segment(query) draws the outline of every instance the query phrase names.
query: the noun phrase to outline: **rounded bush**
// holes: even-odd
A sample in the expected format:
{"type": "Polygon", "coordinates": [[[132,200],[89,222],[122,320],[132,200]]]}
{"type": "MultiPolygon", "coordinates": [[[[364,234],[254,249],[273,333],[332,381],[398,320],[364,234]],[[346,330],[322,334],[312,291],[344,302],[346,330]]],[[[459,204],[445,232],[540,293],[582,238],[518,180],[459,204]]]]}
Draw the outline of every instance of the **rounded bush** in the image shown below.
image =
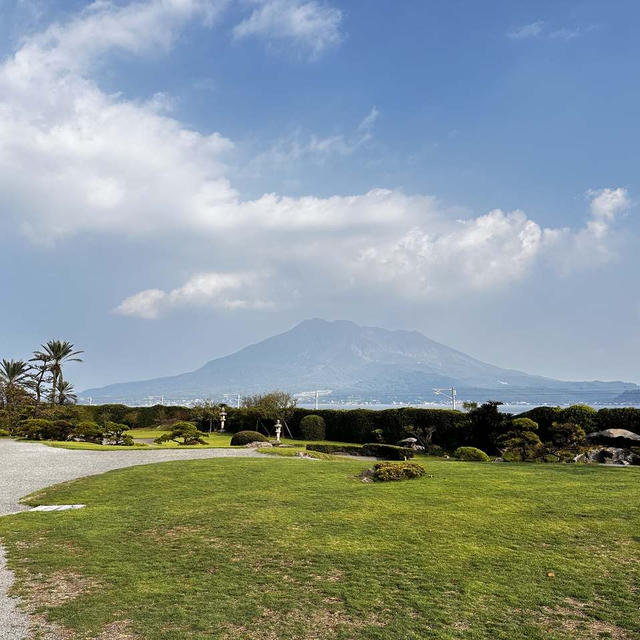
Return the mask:
{"type": "Polygon", "coordinates": [[[268,438],[262,434],[258,432],[254,431],[241,431],[236,433],[232,436],[230,444],[233,446],[242,446],[248,444],[252,442],[268,442],[268,438]]]}
{"type": "Polygon", "coordinates": [[[325,440],[326,430],[325,420],[320,415],[307,415],[302,418],[299,425],[299,430],[301,439],[314,441],[325,440]]]}
{"type": "Polygon", "coordinates": [[[454,457],[464,461],[472,461],[489,462],[489,456],[483,451],[477,448],[473,447],[458,447],[454,453],[454,457]]]}
{"type": "Polygon", "coordinates": [[[374,465],[373,476],[374,480],[381,482],[390,481],[397,481],[422,477],[425,473],[425,469],[422,465],[412,462],[397,463],[389,462],[382,462],[374,465]]]}
{"type": "Polygon", "coordinates": [[[7,430],[3,429],[0,429],[0,437],[10,437],[11,434],[7,430]]]}

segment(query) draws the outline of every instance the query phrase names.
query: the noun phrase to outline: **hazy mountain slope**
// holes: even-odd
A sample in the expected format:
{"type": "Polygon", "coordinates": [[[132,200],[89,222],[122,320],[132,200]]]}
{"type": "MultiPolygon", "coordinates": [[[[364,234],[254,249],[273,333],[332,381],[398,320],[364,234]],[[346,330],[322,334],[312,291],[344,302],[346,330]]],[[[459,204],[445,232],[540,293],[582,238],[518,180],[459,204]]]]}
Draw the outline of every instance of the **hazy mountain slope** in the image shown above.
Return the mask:
{"type": "MultiPolygon", "coordinates": [[[[593,391],[595,383],[568,383],[490,365],[429,339],[417,331],[393,331],[372,327],[362,327],[347,321],[330,322],[316,319],[305,321],[288,331],[247,347],[231,355],[208,362],[198,370],[180,375],[136,382],[122,383],[85,391],[83,396],[92,396],[94,401],[139,401],[146,397],[163,395],[167,398],[213,397],[226,393],[252,393],[274,389],[281,389],[294,392],[319,388],[334,390],[335,394],[354,394],[371,398],[413,396],[431,396],[433,386],[454,386],[466,390],[469,397],[477,390],[497,397],[491,390],[499,391],[501,395],[522,394],[526,388],[555,393],[562,390],[593,391]]],[[[614,384],[615,394],[637,386],[625,383],[600,383],[599,392],[609,393],[609,384],[614,384]]]]}

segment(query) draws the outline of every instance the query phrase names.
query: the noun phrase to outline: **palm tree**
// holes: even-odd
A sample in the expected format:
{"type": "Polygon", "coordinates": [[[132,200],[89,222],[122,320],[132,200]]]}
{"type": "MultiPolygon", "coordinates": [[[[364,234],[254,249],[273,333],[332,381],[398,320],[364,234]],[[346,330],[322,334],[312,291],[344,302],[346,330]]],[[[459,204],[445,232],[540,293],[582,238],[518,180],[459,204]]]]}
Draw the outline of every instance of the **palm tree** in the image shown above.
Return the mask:
{"type": "Polygon", "coordinates": [[[21,360],[9,360],[3,359],[0,363],[0,384],[3,388],[3,393],[8,406],[11,402],[12,398],[17,390],[26,382],[31,367],[25,362],[21,360]]]}
{"type": "Polygon", "coordinates": [[[44,354],[49,357],[50,361],[49,368],[52,374],[52,402],[56,403],[57,393],[60,394],[63,381],[62,370],[62,364],[69,362],[82,362],[80,358],[74,357],[84,352],[80,350],[74,351],[74,346],[70,341],[51,340],[42,346],[44,354]]]}
{"type": "Polygon", "coordinates": [[[60,380],[58,387],[58,404],[62,405],[67,404],[75,404],[77,401],[77,397],[74,392],[74,388],[73,384],[67,381],[60,380]]]}

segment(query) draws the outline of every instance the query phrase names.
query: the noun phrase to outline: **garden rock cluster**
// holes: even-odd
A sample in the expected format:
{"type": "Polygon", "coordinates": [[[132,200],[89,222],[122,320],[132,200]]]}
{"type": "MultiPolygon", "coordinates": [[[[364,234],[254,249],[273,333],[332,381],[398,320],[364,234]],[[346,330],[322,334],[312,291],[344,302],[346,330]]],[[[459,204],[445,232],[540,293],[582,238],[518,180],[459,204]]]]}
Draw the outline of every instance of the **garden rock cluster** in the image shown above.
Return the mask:
{"type": "Polygon", "coordinates": [[[590,449],[575,460],[579,462],[624,465],[640,465],[640,455],[630,449],[615,447],[602,447],[595,449],[590,449]]]}

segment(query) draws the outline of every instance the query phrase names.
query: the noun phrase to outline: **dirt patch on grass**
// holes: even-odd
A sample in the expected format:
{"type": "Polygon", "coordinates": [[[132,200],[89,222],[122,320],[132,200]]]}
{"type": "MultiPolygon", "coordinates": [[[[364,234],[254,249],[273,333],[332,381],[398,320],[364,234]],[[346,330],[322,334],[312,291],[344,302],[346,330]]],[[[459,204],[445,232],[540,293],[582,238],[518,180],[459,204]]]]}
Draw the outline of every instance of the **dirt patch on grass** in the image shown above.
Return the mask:
{"type": "Polygon", "coordinates": [[[634,640],[637,636],[632,632],[614,624],[592,618],[589,614],[589,604],[570,598],[563,600],[563,604],[555,607],[542,607],[543,615],[537,623],[547,631],[561,631],[569,637],[577,637],[587,640],[599,640],[603,638],[608,638],[612,640],[634,640]]]}
{"type": "Polygon", "coordinates": [[[31,607],[58,607],[70,600],[98,589],[100,585],[96,580],[71,572],[59,571],[48,577],[37,575],[31,577],[27,580],[25,592],[27,601],[31,607]]]}
{"type": "Polygon", "coordinates": [[[161,542],[176,541],[188,537],[201,534],[206,529],[201,526],[177,526],[171,528],[162,530],[158,529],[150,529],[143,532],[139,535],[155,542],[161,542]]]}
{"type": "Polygon", "coordinates": [[[95,637],[95,640],[140,640],[140,636],[130,631],[130,621],[123,620],[121,621],[116,621],[105,626],[104,630],[99,635],[95,637]]]}
{"type": "Polygon", "coordinates": [[[339,610],[333,610],[278,612],[265,609],[260,617],[252,621],[250,625],[244,626],[229,626],[223,640],[279,640],[285,630],[296,630],[296,637],[300,640],[327,640],[334,637],[340,632],[348,633],[368,627],[385,627],[389,620],[387,615],[372,613],[360,618],[339,610]]]}

